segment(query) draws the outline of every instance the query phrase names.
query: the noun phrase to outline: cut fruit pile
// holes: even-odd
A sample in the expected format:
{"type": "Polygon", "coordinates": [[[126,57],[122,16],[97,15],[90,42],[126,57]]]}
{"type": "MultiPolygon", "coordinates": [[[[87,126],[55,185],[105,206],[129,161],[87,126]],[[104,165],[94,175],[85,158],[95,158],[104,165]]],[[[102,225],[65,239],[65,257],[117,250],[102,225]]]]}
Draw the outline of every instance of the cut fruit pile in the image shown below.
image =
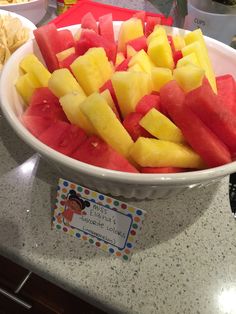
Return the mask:
{"type": "Polygon", "coordinates": [[[204,39],[200,29],[187,33],[184,37],[169,34],[158,18],[145,18],[145,12],[137,12],[135,16],[122,23],[116,40],[114,34],[112,15],[108,14],[96,21],[91,13],[85,15],[77,32],[73,34],[68,30],[57,30],[53,24],[45,25],[34,31],[35,38],[44,60],[46,66],[33,54],[26,55],[19,64],[21,73],[16,83],[16,88],[25,103],[25,110],[22,116],[22,122],[31,133],[41,141],[59,152],[83,162],[108,169],[137,173],[174,173],[220,166],[231,162],[236,152],[236,85],[233,76],[229,74],[215,77],[204,39]]]}

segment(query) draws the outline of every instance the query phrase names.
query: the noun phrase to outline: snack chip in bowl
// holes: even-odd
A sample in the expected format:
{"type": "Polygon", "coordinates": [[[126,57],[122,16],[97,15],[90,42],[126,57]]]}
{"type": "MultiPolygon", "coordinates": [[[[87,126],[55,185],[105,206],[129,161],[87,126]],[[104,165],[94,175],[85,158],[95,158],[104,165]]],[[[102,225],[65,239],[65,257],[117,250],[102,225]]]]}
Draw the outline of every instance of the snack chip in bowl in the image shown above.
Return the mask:
{"type": "Polygon", "coordinates": [[[36,27],[35,25],[26,19],[14,13],[8,12],[9,11],[0,10],[0,71],[13,52],[21,46],[32,37],[32,32],[36,27]]]}
{"type": "Polygon", "coordinates": [[[120,22],[113,22],[115,35],[118,40],[118,54],[112,32],[109,32],[109,41],[104,38],[108,33],[101,27],[105,35],[99,35],[96,23],[92,23],[94,30],[82,30],[78,37],[79,26],[71,26],[66,29],[58,30],[51,24],[35,30],[35,38],[23,46],[11,57],[3,71],[3,79],[0,88],[3,113],[19,136],[63,172],[63,176],[78,181],[83,185],[104,193],[142,199],[168,196],[172,194],[180,193],[186,189],[210,183],[236,171],[236,166],[232,151],[236,152],[235,143],[235,116],[223,108],[225,100],[221,92],[216,94],[216,81],[220,79],[220,85],[231,82],[231,106],[236,92],[235,88],[236,68],[234,61],[236,53],[233,49],[213,39],[205,38],[206,48],[200,31],[189,34],[187,31],[172,28],[168,30],[169,42],[164,29],[159,27],[144,38],[141,21],[134,32],[128,32],[126,27],[131,21],[124,25],[120,22]],[[171,47],[171,38],[180,51],[174,51],[175,63],[171,47]],[[213,99],[219,108],[216,115],[209,99],[213,99]],[[228,118],[227,124],[219,110],[220,107],[228,118]],[[112,104],[111,93],[118,97],[112,104]],[[158,129],[158,121],[165,127],[158,129]],[[186,44],[177,37],[185,38],[186,44]],[[212,114],[216,125],[211,123],[212,114]],[[132,49],[128,49],[127,40],[132,49]],[[163,51],[163,44],[168,50],[163,51]],[[208,52],[213,66],[208,59],[208,52]],[[193,43],[197,37],[198,43],[193,43]],[[140,46],[144,48],[136,51],[140,46]],[[128,124],[127,117],[131,117],[128,124]],[[76,34],[76,43],[73,34],[76,34]],[[154,99],[156,108],[152,103],[154,99]]]}

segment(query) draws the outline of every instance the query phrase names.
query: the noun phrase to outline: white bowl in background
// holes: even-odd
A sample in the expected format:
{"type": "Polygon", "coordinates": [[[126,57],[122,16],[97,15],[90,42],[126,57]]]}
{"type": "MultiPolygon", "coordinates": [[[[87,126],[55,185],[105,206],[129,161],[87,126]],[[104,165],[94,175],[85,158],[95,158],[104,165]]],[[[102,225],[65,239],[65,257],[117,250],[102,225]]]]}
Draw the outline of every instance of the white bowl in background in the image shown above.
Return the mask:
{"type": "Polygon", "coordinates": [[[26,18],[32,22],[32,23],[37,24],[42,20],[45,15],[47,11],[48,4],[48,0],[30,0],[29,2],[15,3],[11,3],[3,5],[0,5],[0,9],[1,9],[16,13],[26,18]]]}
{"type": "Polygon", "coordinates": [[[194,0],[188,0],[188,14],[185,19],[184,28],[191,30],[195,29],[200,28],[205,35],[216,39],[228,45],[230,45],[234,36],[236,35],[236,7],[232,8],[232,13],[229,8],[225,13],[215,10],[214,10],[216,6],[214,6],[212,1],[207,5],[208,1],[202,0],[204,1],[194,0]]]}
{"type": "MultiPolygon", "coordinates": [[[[36,27],[31,21],[24,17],[16,13],[0,9],[0,16],[7,15],[9,15],[13,17],[17,18],[21,21],[22,25],[23,26],[29,29],[29,38],[28,40],[32,39],[34,37],[33,32],[36,28],[36,27]]],[[[2,72],[0,69],[0,79],[1,77],[1,72],[2,72]]]]}
{"type": "MultiPolygon", "coordinates": [[[[18,135],[21,138],[36,151],[38,152],[60,171],[62,177],[70,179],[80,184],[106,194],[110,194],[114,196],[123,196],[129,198],[146,199],[163,198],[182,193],[184,190],[209,184],[218,180],[236,171],[236,161],[219,167],[204,170],[173,174],[135,174],[109,170],[89,165],[66,156],[52,149],[41,142],[30,133],[18,119],[23,110],[23,105],[19,96],[16,91],[14,84],[19,74],[18,65],[22,58],[28,53],[32,52],[41,57],[34,39],[32,39],[16,51],[7,62],[2,73],[2,80],[0,84],[0,90],[2,111],[12,127],[18,135]]],[[[209,52],[216,75],[231,73],[236,80],[236,51],[224,44],[211,38],[205,37],[209,52]]],[[[187,31],[182,30],[175,28],[170,28],[173,33],[185,34],[187,31]]],[[[117,33],[121,22],[114,22],[115,33],[117,33]]],[[[77,30],[79,26],[74,25],[67,28],[74,32],[77,30]]]]}

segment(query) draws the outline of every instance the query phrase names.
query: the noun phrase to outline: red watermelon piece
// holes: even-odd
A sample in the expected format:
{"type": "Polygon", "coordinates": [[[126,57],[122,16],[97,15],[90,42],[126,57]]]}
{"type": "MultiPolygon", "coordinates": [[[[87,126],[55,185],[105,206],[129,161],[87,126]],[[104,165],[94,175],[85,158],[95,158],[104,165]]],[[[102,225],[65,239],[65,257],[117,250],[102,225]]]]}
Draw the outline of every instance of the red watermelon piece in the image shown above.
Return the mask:
{"type": "Polygon", "coordinates": [[[136,106],[135,111],[136,109],[136,112],[140,113],[143,115],[144,115],[150,110],[153,108],[158,109],[156,110],[160,111],[160,97],[161,96],[157,95],[149,94],[151,95],[147,95],[143,96],[136,106]]]}
{"type": "Polygon", "coordinates": [[[177,50],[173,52],[173,56],[174,64],[176,65],[179,60],[183,57],[183,55],[181,51],[182,50],[177,50]]]}
{"type": "Polygon", "coordinates": [[[96,47],[103,47],[109,60],[115,63],[116,55],[117,48],[115,43],[110,41],[103,37],[98,34],[92,30],[87,29],[83,29],[85,30],[82,30],[81,35],[78,41],[76,41],[75,45],[76,53],[79,55],[83,55],[89,48],[96,47]]]}
{"type": "Polygon", "coordinates": [[[172,50],[173,53],[175,51],[174,42],[173,44],[173,39],[172,35],[167,35],[168,41],[172,50]]]}
{"type": "Polygon", "coordinates": [[[137,51],[139,51],[143,49],[145,51],[147,51],[147,38],[145,36],[141,36],[141,37],[136,38],[132,40],[128,41],[126,45],[128,45],[135,49],[137,51]]]}
{"type": "Polygon", "coordinates": [[[24,113],[25,116],[38,116],[53,120],[53,121],[57,120],[68,121],[68,120],[59,102],[58,98],[54,95],[52,93],[47,87],[43,87],[35,90],[32,96],[31,101],[29,105],[24,113]]]}
{"type": "Polygon", "coordinates": [[[69,156],[86,140],[87,136],[84,131],[80,128],[74,125],[61,121],[56,121],[39,136],[39,141],[40,140],[45,144],[58,151],[59,152],[69,156]]]}
{"type": "Polygon", "coordinates": [[[136,173],[138,172],[137,169],[132,166],[124,157],[114,150],[106,143],[98,137],[94,135],[89,137],[85,142],[81,144],[79,148],[75,151],[72,157],[78,160],[95,166],[113,170],[136,173]]]}
{"type": "Polygon", "coordinates": [[[74,47],[75,43],[74,38],[70,30],[66,29],[62,30],[58,30],[58,36],[60,41],[61,47],[60,46],[61,51],[65,50],[69,48],[74,47]]]}
{"type": "Polygon", "coordinates": [[[66,68],[70,70],[71,72],[71,70],[70,66],[73,62],[78,56],[78,54],[77,53],[73,53],[71,54],[67,57],[64,59],[60,61],[59,62],[59,67],[62,68],[66,68]]]}
{"type": "Polygon", "coordinates": [[[117,67],[116,65],[115,71],[127,71],[129,62],[131,58],[132,57],[129,57],[127,58],[121,62],[117,67]]]}
{"type": "Polygon", "coordinates": [[[146,19],[145,36],[147,37],[153,32],[154,28],[156,25],[160,25],[161,23],[161,17],[155,16],[147,16],[146,19]]]}
{"type": "Polygon", "coordinates": [[[112,15],[111,13],[99,17],[98,31],[100,35],[110,41],[115,43],[114,31],[113,26],[113,20],[112,15]]]}
{"type": "Polygon", "coordinates": [[[232,153],[236,154],[236,116],[232,114],[232,111],[223,103],[220,100],[217,96],[213,91],[207,79],[205,79],[200,87],[189,92],[186,96],[185,104],[201,119],[203,123],[217,135],[219,139],[227,145],[232,153]]]}
{"type": "Polygon", "coordinates": [[[214,167],[223,165],[232,161],[231,156],[229,151],[226,145],[217,137],[185,103],[185,94],[179,86],[175,80],[169,82],[162,87],[160,91],[160,95],[161,105],[168,113],[171,118],[176,125],[181,129],[185,138],[189,144],[202,158],[204,160],[208,167],[214,167]]]}
{"type": "Polygon", "coordinates": [[[217,90],[218,94],[218,98],[221,103],[225,105],[224,106],[229,108],[234,115],[236,115],[236,88],[235,81],[232,75],[228,74],[224,75],[216,77],[217,90]]]}
{"type": "Polygon", "coordinates": [[[143,173],[178,173],[188,171],[188,169],[175,167],[142,167],[141,169],[140,167],[140,172],[143,173]]]}
{"type": "Polygon", "coordinates": [[[49,71],[52,72],[60,67],[59,66],[58,60],[56,56],[57,53],[63,50],[62,47],[61,41],[58,35],[58,32],[56,27],[53,23],[51,24],[46,24],[42,26],[41,26],[33,31],[35,38],[44,60],[46,64],[49,71]]]}
{"type": "Polygon", "coordinates": [[[128,114],[123,121],[123,125],[134,141],[136,141],[140,136],[145,137],[152,137],[152,135],[143,128],[139,123],[143,116],[143,114],[136,112],[132,112],[128,114]]]}
{"type": "Polygon", "coordinates": [[[98,32],[98,28],[96,20],[91,12],[89,12],[84,15],[83,16],[81,20],[81,28],[86,29],[90,29],[96,32],[97,34],[98,32]]]}
{"type": "Polygon", "coordinates": [[[53,122],[53,120],[52,119],[40,116],[24,115],[21,118],[22,122],[27,129],[36,137],[38,138],[46,129],[48,129],[53,122]]]}
{"type": "Polygon", "coordinates": [[[58,99],[51,91],[48,87],[46,87],[36,88],[31,98],[30,106],[41,105],[42,103],[46,104],[51,103],[58,103],[58,99]]]}

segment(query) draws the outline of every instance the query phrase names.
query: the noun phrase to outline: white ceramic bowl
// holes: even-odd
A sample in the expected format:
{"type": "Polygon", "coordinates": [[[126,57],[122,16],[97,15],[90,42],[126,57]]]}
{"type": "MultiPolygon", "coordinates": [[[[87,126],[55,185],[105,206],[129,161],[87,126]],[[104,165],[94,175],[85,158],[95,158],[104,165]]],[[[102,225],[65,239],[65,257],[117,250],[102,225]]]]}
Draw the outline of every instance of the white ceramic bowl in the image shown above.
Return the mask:
{"type": "Polygon", "coordinates": [[[47,11],[48,4],[48,0],[30,0],[29,2],[17,3],[12,3],[4,5],[0,5],[0,9],[6,10],[12,12],[14,12],[26,18],[35,24],[37,24],[42,20],[45,15],[47,11]]]}
{"type": "MultiPolygon", "coordinates": [[[[205,170],[173,174],[134,174],[108,170],[83,163],[68,157],[55,151],[42,143],[38,140],[23,126],[18,117],[22,112],[22,104],[13,84],[18,76],[18,65],[23,56],[33,51],[39,55],[35,41],[31,40],[15,52],[4,67],[0,87],[2,110],[5,116],[14,130],[25,142],[49,161],[55,167],[60,171],[62,177],[68,178],[85,186],[113,196],[121,196],[140,199],[149,198],[163,198],[178,194],[189,188],[200,187],[218,180],[231,173],[236,172],[236,162],[222,166],[205,170]]],[[[210,38],[206,38],[207,44],[214,68],[217,75],[221,74],[232,73],[236,79],[236,51],[220,42],[210,38]]],[[[173,27],[172,32],[177,33],[184,33],[186,32],[173,27]]],[[[78,29],[78,26],[72,26],[68,28],[74,32],[78,29]]],[[[118,22],[114,24],[116,33],[120,25],[118,22]]]]}

